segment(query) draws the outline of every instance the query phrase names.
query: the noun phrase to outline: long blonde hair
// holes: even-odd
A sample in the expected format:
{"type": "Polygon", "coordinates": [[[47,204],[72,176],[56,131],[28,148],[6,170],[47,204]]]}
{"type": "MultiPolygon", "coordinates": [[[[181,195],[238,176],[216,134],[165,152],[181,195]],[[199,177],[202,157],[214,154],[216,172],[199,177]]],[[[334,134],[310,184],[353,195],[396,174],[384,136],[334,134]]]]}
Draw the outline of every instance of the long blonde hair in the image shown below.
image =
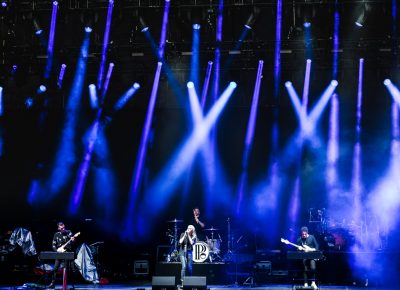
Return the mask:
{"type": "Polygon", "coordinates": [[[192,225],[188,225],[187,229],[192,229],[193,231],[192,239],[197,239],[197,236],[195,227],[192,225]]]}

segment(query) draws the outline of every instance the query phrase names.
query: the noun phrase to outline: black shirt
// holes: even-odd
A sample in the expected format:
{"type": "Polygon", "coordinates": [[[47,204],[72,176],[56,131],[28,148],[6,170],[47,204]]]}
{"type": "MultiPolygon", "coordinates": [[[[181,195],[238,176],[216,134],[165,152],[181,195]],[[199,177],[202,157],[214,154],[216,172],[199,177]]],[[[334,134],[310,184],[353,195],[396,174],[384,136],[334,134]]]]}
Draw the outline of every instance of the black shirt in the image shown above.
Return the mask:
{"type": "Polygon", "coordinates": [[[300,237],[298,238],[297,243],[298,245],[303,246],[305,245],[311,248],[314,248],[315,250],[319,250],[319,245],[316,239],[313,235],[308,235],[308,237],[304,239],[300,237]]]}
{"type": "MultiPolygon", "coordinates": [[[[57,249],[65,244],[69,241],[72,236],[72,232],[68,230],[66,230],[62,232],[59,231],[55,233],[52,242],[52,247],[54,251],[57,251],[57,249]]],[[[70,243],[64,248],[68,251],[72,250],[71,249],[71,243],[70,243]]]]}
{"type": "MultiPolygon", "coordinates": [[[[199,241],[204,241],[206,240],[204,231],[203,230],[203,229],[199,223],[198,224],[193,216],[189,224],[193,225],[195,228],[196,233],[198,242],[199,241]]],[[[201,219],[199,220],[203,223],[204,223],[201,219]]]]}
{"type": "MultiPolygon", "coordinates": [[[[192,238],[193,244],[193,245],[191,244],[189,239],[187,235],[186,235],[181,244],[180,245],[180,250],[181,252],[185,250],[185,245],[187,251],[192,250],[193,246],[196,242],[196,238],[192,238]]],[[[179,240],[181,240],[184,235],[186,234],[184,233],[182,233],[179,240]]]]}

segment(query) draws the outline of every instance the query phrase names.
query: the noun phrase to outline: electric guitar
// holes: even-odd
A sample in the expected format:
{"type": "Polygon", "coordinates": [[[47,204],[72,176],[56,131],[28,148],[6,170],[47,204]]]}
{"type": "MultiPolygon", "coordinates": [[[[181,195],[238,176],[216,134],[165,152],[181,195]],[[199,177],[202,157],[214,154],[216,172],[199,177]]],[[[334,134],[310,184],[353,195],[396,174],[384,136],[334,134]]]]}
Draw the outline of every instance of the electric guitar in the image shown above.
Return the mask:
{"type": "Polygon", "coordinates": [[[292,243],[285,239],[282,238],[280,239],[282,243],[288,244],[293,246],[300,250],[307,252],[316,251],[316,249],[308,246],[306,245],[302,245],[302,246],[292,243]]]}
{"type": "Polygon", "coordinates": [[[66,251],[65,247],[73,240],[71,239],[78,237],[80,234],[80,232],[77,233],[72,237],[64,244],[58,248],[57,247],[57,252],[62,253],[66,251]]]}

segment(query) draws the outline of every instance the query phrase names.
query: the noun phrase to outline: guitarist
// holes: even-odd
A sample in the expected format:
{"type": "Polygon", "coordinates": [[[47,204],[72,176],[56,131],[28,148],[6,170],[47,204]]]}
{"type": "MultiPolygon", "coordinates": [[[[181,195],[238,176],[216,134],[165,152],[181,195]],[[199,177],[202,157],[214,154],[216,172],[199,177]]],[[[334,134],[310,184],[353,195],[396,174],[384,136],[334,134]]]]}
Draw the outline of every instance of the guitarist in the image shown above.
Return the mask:
{"type": "MultiPolygon", "coordinates": [[[[71,245],[75,238],[70,230],[67,230],[64,223],[62,222],[58,222],[57,225],[58,231],[54,234],[52,242],[52,247],[53,251],[58,252],[60,252],[71,251],[72,245],[71,245]]],[[[56,258],[53,271],[52,281],[48,288],[53,288],[55,287],[56,275],[57,272],[60,267],[62,261],[56,258]]]]}
{"type": "MultiPolygon", "coordinates": [[[[307,252],[311,251],[315,251],[319,250],[319,246],[317,241],[315,237],[314,236],[309,234],[308,229],[307,227],[303,226],[301,229],[301,235],[298,239],[297,241],[297,245],[301,246],[301,249],[299,246],[299,250],[300,249],[307,252]]],[[[310,259],[303,259],[304,272],[303,273],[305,285],[303,286],[308,287],[308,274],[310,271],[311,275],[311,285],[314,289],[318,288],[315,282],[316,272],[316,260],[310,259]]]]}

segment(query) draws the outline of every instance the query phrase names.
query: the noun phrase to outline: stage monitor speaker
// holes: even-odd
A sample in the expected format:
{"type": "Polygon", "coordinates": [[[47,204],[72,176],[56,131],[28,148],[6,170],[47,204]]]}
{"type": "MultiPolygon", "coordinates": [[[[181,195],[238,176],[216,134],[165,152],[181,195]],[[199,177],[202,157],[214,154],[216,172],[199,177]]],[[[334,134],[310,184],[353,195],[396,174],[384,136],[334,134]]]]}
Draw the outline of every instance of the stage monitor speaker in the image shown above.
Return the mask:
{"type": "Polygon", "coordinates": [[[175,288],[175,276],[153,276],[152,279],[152,289],[155,290],[174,290],[175,288]]]}
{"type": "Polygon", "coordinates": [[[183,285],[183,289],[188,290],[205,290],[207,286],[206,276],[187,276],[184,278],[183,285]]]}

